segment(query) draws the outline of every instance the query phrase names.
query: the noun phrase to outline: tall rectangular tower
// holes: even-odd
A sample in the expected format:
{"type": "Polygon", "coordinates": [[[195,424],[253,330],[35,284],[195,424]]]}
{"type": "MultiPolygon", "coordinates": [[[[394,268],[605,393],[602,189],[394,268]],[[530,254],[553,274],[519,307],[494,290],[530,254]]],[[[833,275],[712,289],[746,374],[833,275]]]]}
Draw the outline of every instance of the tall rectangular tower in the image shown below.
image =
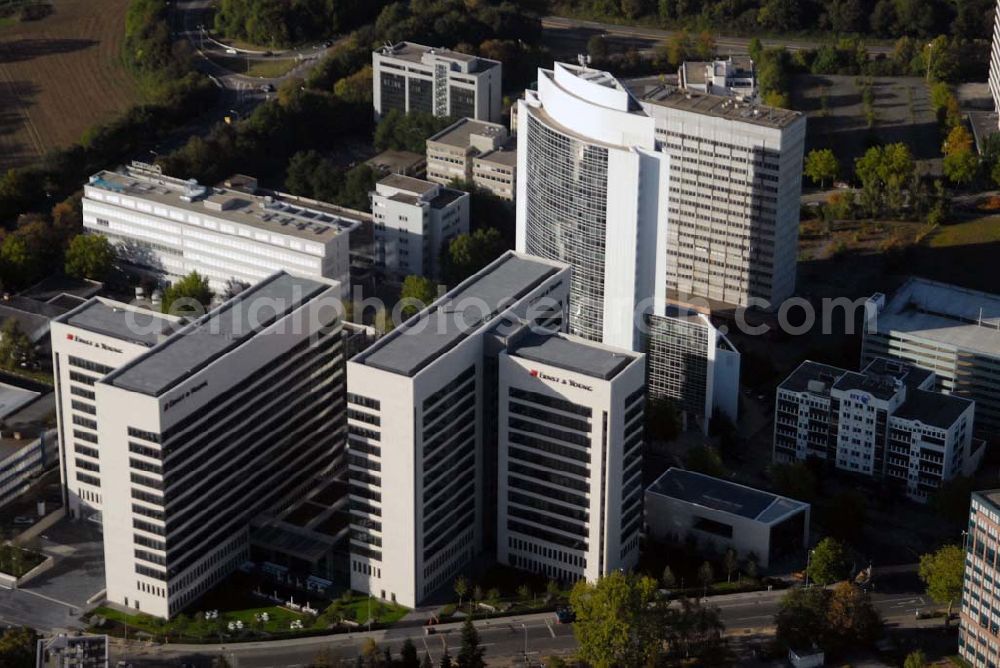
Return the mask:
{"type": "Polygon", "coordinates": [[[338,285],[278,273],[244,292],[104,378],[95,387],[104,504],[103,527],[108,601],[157,616],[170,617],[248,559],[248,522],[263,510],[272,510],[316,475],[335,468],[342,463],[345,395],[338,285]]]}

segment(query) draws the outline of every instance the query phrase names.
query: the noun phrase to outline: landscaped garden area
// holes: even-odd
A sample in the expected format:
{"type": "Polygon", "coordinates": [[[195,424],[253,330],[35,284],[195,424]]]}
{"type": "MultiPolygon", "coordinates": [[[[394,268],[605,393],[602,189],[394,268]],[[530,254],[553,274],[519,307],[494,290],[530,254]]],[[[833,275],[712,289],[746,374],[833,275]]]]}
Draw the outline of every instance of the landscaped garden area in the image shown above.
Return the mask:
{"type": "Polygon", "coordinates": [[[47,558],[43,554],[11,545],[10,544],[0,545],[0,572],[19,578],[33,569],[43,562],[47,558]]]}
{"type": "Polygon", "coordinates": [[[317,611],[313,613],[277,604],[255,593],[260,587],[251,576],[237,573],[209,592],[185,612],[168,621],[144,613],[130,614],[108,607],[99,607],[92,613],[90,624],[103,632],[123,637],[127,628],[128,636],[144,635],[156,641],[185,642],[228,642],[266,638],[333,633],[367,624],[370,616],[373,627],[389,625],[401,619],[408,611],[404,607],[348,591],[332,601],[313,593],[298,593],[286,594],[294,605],[317,611]]]}

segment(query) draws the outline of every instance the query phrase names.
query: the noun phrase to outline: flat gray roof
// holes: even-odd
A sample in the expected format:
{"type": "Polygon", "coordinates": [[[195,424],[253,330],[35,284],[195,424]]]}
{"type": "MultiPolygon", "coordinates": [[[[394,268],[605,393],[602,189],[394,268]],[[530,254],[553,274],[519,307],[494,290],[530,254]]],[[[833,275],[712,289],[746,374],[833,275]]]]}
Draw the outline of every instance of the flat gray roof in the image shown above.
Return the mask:
{"type": "Polygon", "coordinates": [[[671,467],[647,489],[647,493],[652,493],[764,523],[771,523],[784,517],[793,511],[807,509],[809,504],[696,472],[671,467]]]}
{"type": "Polygon", "coordinates": [[[602,380],[609,380],[615,377],[630,364],[638,359],[637,355],[627,351],[617,351],[598,344],[561,334],[550,334],[528,333],[508,349],[510,355],[580,373],[602,380]]]}
{"type": "Polygon", "coordinates": [[[462,283],[368,349],[354,358],[355,362],[400,375],[411,377],[463,340],[470,334],[492,321],[505,309],[559,271],[557,264],[509,252],[462,283]]]}
{"type": "Polygon", "coordinates": [[[985,490],[973,492],[972,496],[977,497],[991,505],[996,509],[1000,511],[1000,489],[994,489],[992,490],[985,490]]]}
{"type": "Polygon", "coordinates": [[[184,324],[180,318],[125,304],[94,297],[55,321],[88,331],[126,341],[152,347],[180,328],[184,324]]]}
{"type": "Polygon", "coordinates": [[[785,128],[798,121],[804,121],[805,116],[800,112],[762,105],[739,102],[733,98],[691,91],[685,91],[665,86],[658,86],[650,89],[634,91],[643,103],[722,118],[733,121],[774,128],[785,128]]]}
{"type": "Polygon", "coordinates": [[[899,332],[962,349],[1000,357],[1000,296],[916,277],[911,277],[892,297],[878,314],[876,322],[877,331],[884,333],[899,332]]]}
{"type": "Polygon", "coordinates": [[[40,392],[34,391],[0,382],[0,420],[4,419],[35,399],[40,396],[40,392]]]}
{"type": "Polygon", "coordinates": [[[323,206],[317,202],[306,203],[293,197],[255,195],[240,190],[204,186],[205,192],[188,201],[182,198],[190,187],[201,187],[181,180],[142,169],[123,167],[120,172],[104,170],[92,176],[86,186],[124,195],[189,211],[197,214],[251,227],[265,231],[320,243],[325,243],[357,227],[361,219],[347,216],[340,208],[323,206]]]}
{"type": "Polygon", "coordinates": [[[478,161],[488,162],[508,166],[516,166],[517,162],[517,155],[516,144],[508,141],[508,145],[502,146],[500,148],[488,151],[475,158],[478,161]]]}
{"type": "Polygon", "coordinates": [[[508,133],[506,127],[500,124],[468,118],[463,118],[427,139],[428,143],[439,143],[460,148],[468,148],[470,143],[470,136],[475,135],[506,138],[508,133]]]}
{"type": "Polygon", "coordinates": [[[837,367],[807,360],[801,363],[778,387],[791,392],[804,392],[810,389],[808,384],[812,381],[818,381],[823,383],[823,390],[810,390],[816,394],[829,397],[830,390],[834,383],[848,371],[837,367]]]}
{"type": "Polygon", "coordinates": [[[405,41],[388,47],[383,47],[375,51],[382,56],[397,58],[420,64],[424,56],[430,54],[441,58],[470,63],[473,67],[469,70],[473,72],[479,71],[479,64],[485,70],[501,64],[498,61],[487,59],[441,47],[436,48],[405,41]]]}
{"type": "Polygon", "coordinates": [[[328,284],[279,272],[240,294],[181,330],[143,355],[108,375],[102,382],[110,383],[120,388],[152,396],[158,396],[252,338],[275,321],[289,314],[329,288],[328,284]]]}
{"type": "Polygon", "coordinates": [[[944,429],[950,428],[973,402],[968,399],[959,396],[918,389],[910,389],[904,402],[893,414],[893,417],[911,420],[917,420],[925,424],[944,429]]]}
{"type": "Polygon", "coordinates": [[[421,196],[434,190],[441,187],[439,185],[425,180],[401,174],[390,174],[377,182],[377,185],[383,185],[401,190],[421,196]]]}

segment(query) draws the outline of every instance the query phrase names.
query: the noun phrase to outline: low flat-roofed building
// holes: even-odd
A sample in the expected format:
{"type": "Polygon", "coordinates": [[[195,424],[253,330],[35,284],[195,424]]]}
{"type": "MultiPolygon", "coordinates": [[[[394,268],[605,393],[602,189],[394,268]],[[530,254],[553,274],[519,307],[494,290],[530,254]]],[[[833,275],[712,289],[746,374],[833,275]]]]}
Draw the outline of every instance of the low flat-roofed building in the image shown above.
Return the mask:
{"type": "Polygon", "coordinates": [[[782,463],[816,458],[844,471],[887,481],[915,501],[924,502],[944,482],[960,475],[971,475],[977,468],[986,448],[972,436],[976,405],[972,400],[934,391],[936,378],[933,372],[898,360],[878,357],[873,359],[860,373],[806,360],[778,386],[776,393],[773,461],[782,463]]]}
{"type": "Polygon", "coordinates": [[[374,223],[374,252],[375,266],[398,278],[410,275],[419,275],[437,279],[441,277],[440,256],[442,248],[454,238],[469,231],[469,215],[470,197],[467,193],[424,180],[394,173],[380,180],[371,194],[374,223]]]}
{"type": "Polygon", "coordinates": [[[455,180],[470,182],[508,201],[514,199],[517,154],[515,142],[511,140],[507,128],[500,124],[464,118],[427,139],[427,179],[445,186],[455,180]]]}
{"type": "Polygon", "coordinates": [[[700,473],[671,467],[647,488],[645,494],[647,535],[659,540],[682,541],[690,533],[702,541],[711,541],[720,552],[731,547],[743,558],[755,554],[759,566],[766,569],[777,559],[805,548],[809,538],[810,504],[700,473]]]}
{"type": "Polygon", "coordinates": [[[391,174],[399,174],[423,179],[427,174],[428,163],[425,155],[411,151],[390,149],[380,153],[366,161],[366,164],[380,174],[386,175],[391,174]]]}
{"type": "Polygon", "coordinates": [[[0,383],[0,401],[3,405],[0,417],[0,507],[15,500],[30,487],[34,480],[57,461],[58,447],[56,430],[51,429],[50,418],[56,407],[55,395],[48,386],[18,378],[2,375],[6,382],[0,383]]]}
{"type": "Polygon", "coordinates": [[[36,658],[36,668],[109,668],[108,639],[106,635],[69,635],[61,633],[50,638],[42,638],[37,641],[36,658]]]}
{"type": "Polygon", "coordinates": [[[250,179],[233,178],[234,187],[200,185],[195,181],[168,177],[153,165],[135,164],[114,171],[104,170],[93,175],[84,186],[83,217],[85,230],[103,235],[116,245],[121,260],[135,273],[170,283],[194,271],[207,278],[213,291],[222,292],[230,279],[253,285],[279,270],[309,277],[339,281],[345,297],[349,288],[349,233],[362,223],[360,218],[339,207],[278,193],[258,194],[250,179]]]}
{"type": "Polygon", "coordinates": [[[934,372],[938,391],[975,400],[976,427],[985,435],[1000,432],[1000,296],[912,276],[889,298],[880,292],[869,299],[862,351],[862,365],[877,357],[894,358],[934,372]]]}

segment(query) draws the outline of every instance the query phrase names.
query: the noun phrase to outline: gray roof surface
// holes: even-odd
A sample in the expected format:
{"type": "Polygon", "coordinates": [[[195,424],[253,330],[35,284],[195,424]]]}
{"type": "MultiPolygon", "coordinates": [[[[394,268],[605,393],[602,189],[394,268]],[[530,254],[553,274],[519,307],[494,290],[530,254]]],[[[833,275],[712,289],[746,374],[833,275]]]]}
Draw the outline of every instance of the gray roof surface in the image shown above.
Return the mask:
{"type": "Polygon", "coordinates": [[[918,420],[924,424],[946,429],[950,428],[955,422],[973,402],[968,399],[958,396],[923,390],[915,389],[908,391],[906,401],[893,413],[893,417],[910,420],[918,420]]]}
{"type": "Polygon", "coordinates": [[[43,336],[47,331],[51,318],[47,316],[27,312],[0,304],[0,323],[4,323],[9,319],[15,320],[20,327],[22,332],[30,336],[37,331],[42,331],[44,327],[43,336]]]}
{"type": "Polygon", "coordinates": [[[510,355],[580,373],[602,380],[610,380],[638,358],[635,354],[624,351],[614,351],[600,345],[572,337],[556,334],[550,335],[529,333],[508,349],[510,355]]]}
{"type": "Polygon", "coordinates": [[[356,362],[393,373],[411,377],[463,340],[472,332],[495,318],[504,309],[559,270],[554,265],[543,261],[508,253],[445,295],[355,358],[356,362]]]}
{"type": "Polygon", "coordinates": [[[140,357],[105,377],[104,381],[124,389],[153,396],[158,396],[228,352],[238,347],[275,321],[289,314],[322,292],[330,288],[328,284],[279,272],[250,288],[181,330],[140,357]]]}
{"type": "Polygon", "coordinates": [[[121,172],[104,170],[92,176],[87,186],[181,209],[203,216],[249,226],[260,230],[324,244],[359,225],[359,219],[351,216],[345,209],[323,206],[318,202],[298,200],[292,197],[272,196],[269,203],[264,196],[253,195],[241,190],[220,188],[208,188],[202,197],[189,202],[182,199],[186,185],[184,181],[140,169],[122,168],[121,172]],[[207,207],[206,202],[227,203],[231,208],[223,210],[207,207]]]}
{"type": "Polygon", "coordinates": [[[983,500],[994,506],[994,508],[1000,510],[1000,489],[996,489],[992,490],[985,490],[973,492],[973,496],[979,497],[983,500]]]}
{"type": "Polygon", "coordinates": [[[774,128],[785,128],[798,121],[804,121],[805,116],[800,112],[761,105],[753,105],[736,102],[733,98],[697,92],[681,90],[663,86],[634,91],[643,103],[655,105],[684,111],[727,119],[732,121],[774,128]]]}
{"type": "MultiPolygon", "coordinates": [[[[387,57],[393,57],[421,64],[423,55],[432,54],[439,57],[457,61],[468,62],[482,65],[482,69],[485,70],[500,64],[498,61],[482,58],[441,47],[437,48],[404,41],[394,45],[389,49],[381,48],[376,51],[381,55],[387,57]]],[[[475,73],[480,68],[472,68],[475,73]]]]}
{"type": "Polygon", "coordinates": [[[646,492],[668,497],[761,522],[770,523],[782,518],[792,511],[808,508],[809,504],[699,473],[676,468],[670,468],[648,488],[646,492]]]}
{"type": "Polygon", "coordinates": [[[517,155],[516,144],[513,142],[508,142],[508,144],[497,149],[488,151],[477,157],[473,160],[493,163],[508,166],[516,166],[517,162],[517,155]]]}
{"type": "Polygon", "coordinates": [[[829,390],[837,379],[848,371],[833,366],[807,360],[801,364],[780,384],[779,388],[794,392],[804,392],[808,390],[809,381],[820,380],[825,384],[825,390],[821,393],[824,397],[829,395],[829,390]]]}
{"type": "Polygon", "coordinates": [[[377,185],[383,185],[405,191],[420,196],[432,191],[440,187],[439,185],[425,180],[401,174],[391,174],[378,181],[377,185]]]}
{"type": "Polygon", "coordinates": [[[921,278],[913,277],[900,287],[877,316],[877,330],[882,333],[896,331],[952,346],[995,356],[1000,356],[1000,295],[967,289],[921,278]]]}
{"type": "Polygon", "coordinates": [[[468,118],[463,118],[427,139],[428,143],[438,143],[460,148],[467,148],[470,144],[470,138],[473,134],[504,138],[508,135],[506,127],[500,124],[468,118]]]}
{"type": "Polygon", "coordinates": [[[93,297],[81,306],[66,314],[57,321],[92,332],[151,347],[157,344],[182,326],[181,319],[145,309],[108,301],[93,297]]]}

